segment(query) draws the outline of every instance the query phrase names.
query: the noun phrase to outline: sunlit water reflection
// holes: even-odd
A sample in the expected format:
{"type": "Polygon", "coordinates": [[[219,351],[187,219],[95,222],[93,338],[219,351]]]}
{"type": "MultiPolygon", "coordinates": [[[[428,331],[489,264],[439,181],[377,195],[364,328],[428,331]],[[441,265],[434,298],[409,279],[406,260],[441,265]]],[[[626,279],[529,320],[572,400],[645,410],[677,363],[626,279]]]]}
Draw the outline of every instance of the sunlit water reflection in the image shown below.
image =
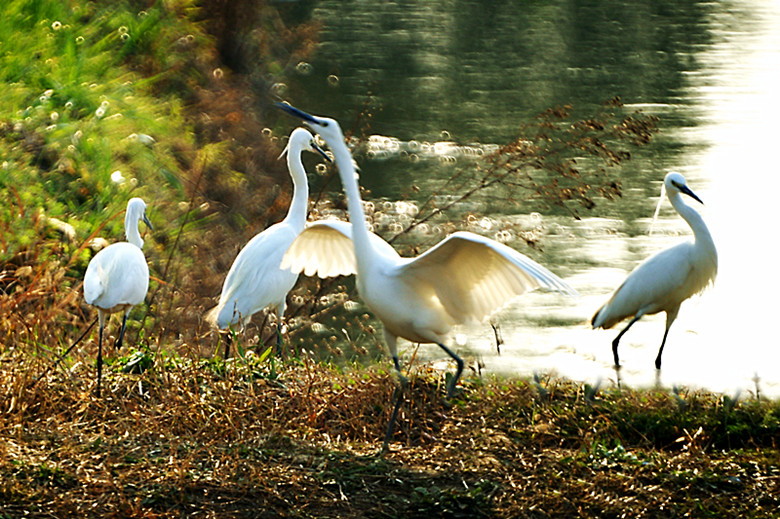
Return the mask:
{"type": "MultiPolygon", "coordinates": [[[[493,331],[488,323],[456,329],[456,349],[469,358],[481,360],[487,371],[510,375],[550,372],[588,382],[615,381],[610,343],[620,329],[591,331],[589,318],[632,269],[647,256],[692,237],[687,226],[665,201],[659,221],[652,223],[652,214],[665,170],[679,169],[706,205],[698,206],[714,236],[719,253],[719,275],[715,287],[685,303],[669,335],[660,374],[652,365],[663,335],[665,314],[642,318],[621,341],[622,382],[631,385],[685,385],[733,393],[739,390],[755,391],[757,379],[763,394],[780,396],[780,350],[774,327],[778,283],[772,222],[780,172],[772,156],[780,113],[776,99],[780,86],[780,10],[775,2],[754,1],[709,5],[700,24],[707,43],[692,42],[685,53],[665,53],[660,67],[669,62],[693,64],[679,71],[680,85],[671,80],[655,90],[623,96],[647,112],[658,114],[667,122],[659,139],[672,151],[660,154],[641,180],[623,181],[629,192],[618,204],[644,198],[646,202],[629,220],[587,217],[580,221],[546,215],[538,223],[544,230],[542,261],[581,292],[574,300],[550,293],[525,294],[495,316],[505,342],[497,356],[493,331]]],[[[479,102],[481,96],[515,96],[500,78],[494,78],[497,90],[465,80],[470,93],[452,93],[452,83],[431,76],[430,85],[414,98],[427,107],[412,116],[408,108],[388,108],[382,116],[391,122],[373,138],[364,170],[375,169],[381,176],[417,160],[468,160],[489,148],[484,144],[457,144],[439,133],[444,127],[460,135],[478,134],[491,123],[490,114],[502,108],[479,102]],[[468,97],[473,106],[461,106],[458,114],[473,113],[482,117],[460,123],[431,110],[431,103],[448,100],[434,96],[440,87],[456,98],[468,97]],[[409,122],[393,136],[392,126],[409,122]]],[[[399,72],[366,64],[338,71],[341,89],[370,77],[399,72]]],[[[540,75],[538,67],[529,69],[537,79],[533,90],[559,92],[553,73],[540,75]]],[[[571,82],[588,83],[585,75],[601,69],[566,65],[571,82]]],[[[435,346],[425,345],[417,352],[424,360],[442,359],[443,353],[435,346]]],[[[607,70],[611,92],[629,88],[613,70],[607,70]]],[[[450,59],[433,60],[434,54],[426,56],[434,70],[446,69],[450,59]]],[[[503,118],[494,143],[511,123],[503,118]]],[[[366,177],[375,193],[383,181],[366,177]]],[[[464,54],[465,67],[473,67],[474,55],[464,54]]],[[[345,97],[344,90],[329,94],[333,99],[345,97]]],[[[335,44],[326,42],[323,49],[335,52],[335,44]]],[[[398,80],[405,89],[415,80],[398,80]]],[[[556,96],[539,99],[540,107],[556,96]]],[[[327,54],[321,59],[348,59],[327,54]]],[[[328,1],[321,14],[328,20],[328,1]]],[[[528,219],[528,214],[502,218],[528,219]]],[[[384,194],[392,200],[393,186],[384,194]]],[[[407,354],[414,348],[405,342],[407,354]]],[[[335,106],[348,101],[329,101],[335,106]]]]}

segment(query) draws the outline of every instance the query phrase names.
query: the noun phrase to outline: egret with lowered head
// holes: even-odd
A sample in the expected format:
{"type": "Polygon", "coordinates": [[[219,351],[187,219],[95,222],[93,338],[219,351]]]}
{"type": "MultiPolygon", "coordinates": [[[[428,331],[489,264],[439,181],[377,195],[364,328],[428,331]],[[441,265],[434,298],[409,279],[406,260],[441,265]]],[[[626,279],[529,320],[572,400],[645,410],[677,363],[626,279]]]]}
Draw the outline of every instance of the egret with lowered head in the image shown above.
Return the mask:
{"type": "Polygon", "coordinates": [[[146,203],[140,198],[133,198],[128,201],[124,223],[127,242],[118,242],[102,249],[94,256],[88,265],[84,279],[84,293],[85,301],[98,309],[99,327],[99,338],[97,362],[97,396],[100,397],[102,365],[102,351],[103,333],[106,317],[115,312],[124,311],[121,330],[116,344],[117,348],[121,347],[125,331],[127,318],[132,308],[144,300],[148,288],[149,274],[147,262],[142,251],[143,243],[138,227],[141,220],[152,230],[152,226],[145,213],[146,203]]]}
{"type": "Polygon", "coordinates": [[[703,290],[714,281],[717,273],[717,252],[711,234],[699,213],[683,201],[681,194],[687,195],[702,204],[700,198],[691,191],[682,175],[676,172],[669,172],[664,178],[664,187],[671,204],[677,212],[690,226],[694,235],[694,241],[679,244],[654,255],[636,268],[613,294],[609,300],[596,312],[591,321],[593,328],[610,328],[626,318],[631,318],[628,324],[611,343],[615,366],[619,367],[618,345],[621,338],[635,322],[644,316],[662,312],[666,312],[666,326],[662,341],[655,363],[657,369],[661,369],[661,357],[670,327],[677,317],[682,302],[703,290]]]}
{"type": "MultiPolygon", "coordinates": [[[[276,309],[278,320],[277,351],[280,345],[282,320],[286,307],[286,297],[297,281],[298,273],[280,269],[282,258],[287,249],[305,226],[308,201],[308,191],[307,176],[301,158],[302,151],[318,152],[329,161],[328,157],[315,142],[310,132],[303,128],[297,128],[291,134],[287,145],[280,158],[286,153],[288,170],[293,181],[293,198],[287,214],[283,221],[275,224],[253,237],[238,254],[225,279],[218,305],[207,314],[207,319],[222,330],[236,324],[243,330],[254,314],[270,305],[276,309]]],[[[229,354],[229,338],[225,350],[225,357],[229,354]]]]}
{"type": "MultiPolygon", "coordinates": [[[[572,295],[576,293],[569,285],[540,265],[516,251],[496,241],[468,232],[456,232],[416,258],[403,258],[385,241],[367,229],[354,163],[338,123],[334,119],[312,116],[287,104],[277,103],[279,108],[300,119],[323,138],[332,151],[346,195],[350,222],[319,221],[307,227],[288,250],[282,266],[310,275],[318,272],[321,277],[356,273],[358,292],[368,307],[383,324],[385,338],[396,369],[404,386],[396,344],[398,336],[417,343],[436,343],[458,364],[447,390],[447,395],[451,398],[464,366],[463,360],[445,344],[446,336],[454,324],[480,321],[502,307],[515,297],[529,290],[541,287],[572,295]]],[[[391,437],[400,400],[399,392],[383,445],[384,452],[391,437]]]]}

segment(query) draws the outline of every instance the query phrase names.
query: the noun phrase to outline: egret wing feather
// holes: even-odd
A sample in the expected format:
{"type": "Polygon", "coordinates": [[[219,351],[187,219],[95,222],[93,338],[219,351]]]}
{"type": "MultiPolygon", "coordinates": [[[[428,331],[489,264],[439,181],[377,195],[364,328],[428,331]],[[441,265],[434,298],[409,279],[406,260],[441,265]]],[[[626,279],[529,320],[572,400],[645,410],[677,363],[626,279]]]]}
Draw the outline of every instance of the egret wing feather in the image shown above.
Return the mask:
{"type": "Polygon", "coordinates": [[[609,300],[597,311],[592,320],[593,327],[610,328],[624,319],[638,314],[645,315],[676,308],[687,298],[702,291],[713,282],[717,271],[716,263],[697,267],[695,263],[696,257],[693,243],[682,243],[653,256],[638,266],[617,289],[609,300]]]}
{"type": "Polygon", "coordinates": [[[238,254],[225,280],[216,312],[210,314],[212,319],[216,317],[217,325],[222,328],[248,318],[271,304],[277,305],[284,302],[286,295],[296,282],[298,275],[288,270],[280,270],[280,265],[284,252],[295,237],[295,230],[282,222],[270,227],[250,240],[238,254]]]}
{"type": "Polygon", "coordinates": [[[427,283],[433,286],[439,300],[456,322],[480,321],[502,308],[515,297],[535,288],[544,288],[575,296],[576,291],[544,267],[520,253],[496,241],[468,232],[456,232],[423,254],[400,267],[399,277],[409,277],[416,283],[427,283]]]}
{"type": "Polygon", "coordinates": [[[106,283],[108,280],[105,269],[100,261],[96,261],[97,255],[90,262],[86,271],[84,281],[84,297],[86,302],[93,306],[105,289],[106,283]]]}
{"type": "Polygon", "coordinates": [[[148,265],[140,248],[128,242],[120,242],[108,246],[93,257],[88,266],[84,281],[84,296],[87,303],[109,311],[120,305],[135,305],[142,302],[148,289],[149,276],[148,265]]]}
{"type": "MultiPolygon", "coordinates": [[[[321,278],[335,277],[341,275],[352,275],[357,273],[357,266],[354,247],[352,240],[352,223],[333,220],[321,220],[309,224],[299,235],[286,252],[283,259],[281,268],[289,269],[293,272],[302,272],[307,276],[317,275],[321,278]]],[[[372,246],[385,254],[397,256],[395,250],[380,237],[373,233],[369,233],[372,246]]]]}

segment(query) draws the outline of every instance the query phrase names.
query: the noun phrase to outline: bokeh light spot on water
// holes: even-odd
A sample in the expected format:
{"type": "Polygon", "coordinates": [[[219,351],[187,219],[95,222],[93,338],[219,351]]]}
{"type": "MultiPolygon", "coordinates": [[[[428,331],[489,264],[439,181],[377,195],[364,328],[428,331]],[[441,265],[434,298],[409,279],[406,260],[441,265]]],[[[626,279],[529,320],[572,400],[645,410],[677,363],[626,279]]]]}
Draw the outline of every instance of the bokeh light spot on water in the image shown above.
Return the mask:
{"type": "Polygon", "coordinates": [[[317,322],[313,322],[311,326],[312,331],[317,334],[322,334],[327,333],[328,330],[326,326],[321,323],[317,322]]]}
{"type": "Polygon", "coordinates": [[[279,97],[283,97],[286,93],[288,91],[288,87],[286,83],[282,82],[276,82],[271,87],[271,92],[273,96],[279,97]]]}

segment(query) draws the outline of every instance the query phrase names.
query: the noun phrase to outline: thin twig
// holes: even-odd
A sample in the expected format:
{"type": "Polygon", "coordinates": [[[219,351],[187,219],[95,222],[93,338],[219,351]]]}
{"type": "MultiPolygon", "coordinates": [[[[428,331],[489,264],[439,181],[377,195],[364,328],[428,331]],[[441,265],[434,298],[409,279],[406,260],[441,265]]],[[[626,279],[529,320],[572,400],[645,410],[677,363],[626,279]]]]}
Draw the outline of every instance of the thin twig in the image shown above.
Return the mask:
{"type": "Polygon", "coordinates": [[[41,374],[27,387],[28,390],[33,388],[37,383],[40,380],[46,375],[58,364],[63,361],[66,356],[72,351],[89,332],[92,328],[98,321],[98,318],[95,318],[84,332],[79,337],[66,351],[61,354],[57,355],[58,358],[41,374]]]}

